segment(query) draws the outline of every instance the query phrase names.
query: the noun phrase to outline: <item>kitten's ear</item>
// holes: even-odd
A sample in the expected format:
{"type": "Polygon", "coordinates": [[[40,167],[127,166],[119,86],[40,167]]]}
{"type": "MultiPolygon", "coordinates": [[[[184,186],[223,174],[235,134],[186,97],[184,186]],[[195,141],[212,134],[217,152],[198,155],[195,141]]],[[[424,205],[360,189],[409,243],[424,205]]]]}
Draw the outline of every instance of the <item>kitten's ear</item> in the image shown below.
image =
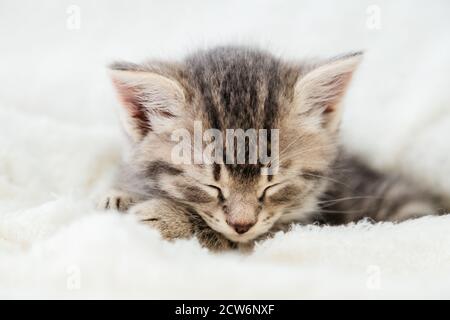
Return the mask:
{"type": "Polygon", "coordinates": [[[362,59],[362,52],[358,52],[338,57],[318,66],[307,73],[298,80],[295,86],[295,100],[299,113],[310,113],[318,115],[322,117],[322,122],[327,129],[334,131],[338,128],[341,112],[340,103],[354,72],[362,59]]]}
{"type": "Polygon", "coordinates": [[[117,64],[111,66],[110,74],[114,85],[121,101],[123,108],[121,115],[125,129],[132,139],[136,142],[141,140],[150,131],[158,134],[165,133],[170,133],[176,126],[177,120],[182,118],[185,107],[185,99],[183,90],[181,86],[177,81],[155,72],[145,71],[137,69],[127,69],[117,64]]]}

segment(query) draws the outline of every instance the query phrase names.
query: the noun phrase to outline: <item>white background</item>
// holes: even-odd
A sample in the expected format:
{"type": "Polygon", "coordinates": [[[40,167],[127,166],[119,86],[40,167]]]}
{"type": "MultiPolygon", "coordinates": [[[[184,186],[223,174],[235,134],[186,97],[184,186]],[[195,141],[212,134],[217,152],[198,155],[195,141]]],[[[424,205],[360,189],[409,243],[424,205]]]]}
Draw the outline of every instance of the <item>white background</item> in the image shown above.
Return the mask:
{"type": "MultiPolygon", "coordinates": [[[[329,57],[348,51],[365,50],[365,58],[346,97],[343,136],[345,143],[376,166],[403,172],[428,188],[450,195],[450,18],[450,2],[446,1],[177,1],[24,1],[0,0],[0,294],[7,296],[117,296],[132,294],[138,297],[169,297],[176,291],[178,297],[294,297],[333,296],[344,291],[348,296],[414,296],[432,270],[436,276],[448,269],[448,237],[442,232],[450,223],[445,217],[395,227],[378,225],[368,235],[363,227],[323,230],[307,229],[266,244],[242,266],[240,256],[211,257],[192,242],[173,245],[161,242],[155,234],[118,215],[103,215],[93,210],[92,201],[109,185],[121,153],[121,134],[117,119],[117,104],[105,67],[114,60],[123,59],[137,62],[150,58],[174,59],[200,48],[226,43],[257,45],[285,58],[329,57]],[[391,281],[382,292],[366,291],[366,271],[373,264],[379,266],[391,281]],[[84,275],[81,290],[67,290],[66,280],[73,264],[84,275]],[[80,29],[70,28],[74,12],[67,12],[72,4],[80,9],[80,29]],[[369,28],[374,9],[380,8],[380,28],[369,28]],[[231,265],[239,275],[232,278],[242,282],[233,285],[224,265],[231,265]],[[401,275],[405,272],[414,274],[414,281],[401,275]],[[268,271],[273,277],[265,281],[268,271]]],[[[450,288],[437,280],[424,294],[432,295],[450,288]]]]}

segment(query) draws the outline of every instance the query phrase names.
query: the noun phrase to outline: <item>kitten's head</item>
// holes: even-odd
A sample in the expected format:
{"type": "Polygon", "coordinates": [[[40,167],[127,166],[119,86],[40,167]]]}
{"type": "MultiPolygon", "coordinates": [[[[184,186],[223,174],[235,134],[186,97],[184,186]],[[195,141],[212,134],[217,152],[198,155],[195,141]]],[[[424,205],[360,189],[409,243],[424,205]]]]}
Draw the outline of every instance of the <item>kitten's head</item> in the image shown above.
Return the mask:
{"type": "MultiPolygon", "coordinates": [[[[314,64],[284,62],[266,53],[249,49],[228,47],[197,53],[178,63],[153,62],[140,65],[119,63],[112,66],[112,77],[122,102],[123,123],[133,145],[133,153],[129,164],[139,178],[141,192],[169,198],[192,207],[210,227],[236,242],[250,241],[267,232],[278,222],[302,219],[315,210],[318,197],[325,187],[327,173],[337,154],[336,138],[340,119],[340,102],[353,73],[361,58],[359,53],[347,55],[314,64]],[[279,129],[276,141],[268,140],[270,161],[250,163],[249,138],[244,143],[245,164],[227,163],[225,156],[232,146],[226,145],[227,129],[257,130],[264,129],[279,129]],[[213,140],[224,147],[223,153],[224,163],[217,163],[218,153],[214,153],[216,163],[211,163],[212,153],[205,148],[213,140]],[[202,135],[208,129],[217,129],[213,133],[222,134],[223,141],[217,138],[201,141],[202,135]],[[191,163],[174,161],[174,155],[181,155],[191,163]],[[203,161],[194,155],[199,150],[205,154],[203,161]],[[194,142],[201,126],[200,143],[194,142]],[[278,168],[270,175],[267,168],[278,168]]],[[[233,155],[240,153],[237,143],[233,155]]]]}

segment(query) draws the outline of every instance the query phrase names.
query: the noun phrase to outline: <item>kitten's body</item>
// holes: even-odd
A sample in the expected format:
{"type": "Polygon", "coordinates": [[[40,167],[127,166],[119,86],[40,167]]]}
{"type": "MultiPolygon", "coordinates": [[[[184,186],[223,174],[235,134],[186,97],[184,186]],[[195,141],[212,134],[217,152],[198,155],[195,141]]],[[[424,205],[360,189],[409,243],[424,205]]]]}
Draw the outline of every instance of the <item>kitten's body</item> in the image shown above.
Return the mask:
{"type": "Polygon", "coordinates": [[[227,47],[198,53],[180,63],[123,64],[113,65],[113,79],[125,107],[124,124],[132,142],[132,151],[123,167],[114,192],[101,203],[101,207],[128,210],[142,221],[159,229],[164,237],[171,239],[197,236],[201,243],[212,249],[220,249],[251,245],[254,240],[263,238],[277,230],[286,229],[292,222],[307,223],[318,221],[325,223],[344,223],[368,217],[378,221],[384,220],[397,221],[437,212],[436,204],[432,197],[418,191],[400,180],[371,170],[339,147],[338,132],[341,99],[360,58],[358,53],[314,64],[284,62],[264,52],[242,48],[227,47]],[[200,121],[203,126],[224,132],[228,129],[280,129],[278,171],[276,175],[261,175],[264,164],[174,164],[170,157],[174,146],[171,135],[176,128],[185,128],[192,133],[194,121],[200,121]]]}
{"type": "Polygon", "coordinates": [[[386,221],[397,222],[432,214],[437,214],[439,210],[438,205],[439,201],[436,196],[422,190],[406,179],[397,175],[387,174],[371,169],[359,159],[345,152],[341,151],[330,174],[327,178],[330,181],[325,192],[321,196],[319,200],[320,212],[319,220],[327,224],[342,224],[359,221],[366,218],[375,222],[386,221]]]}

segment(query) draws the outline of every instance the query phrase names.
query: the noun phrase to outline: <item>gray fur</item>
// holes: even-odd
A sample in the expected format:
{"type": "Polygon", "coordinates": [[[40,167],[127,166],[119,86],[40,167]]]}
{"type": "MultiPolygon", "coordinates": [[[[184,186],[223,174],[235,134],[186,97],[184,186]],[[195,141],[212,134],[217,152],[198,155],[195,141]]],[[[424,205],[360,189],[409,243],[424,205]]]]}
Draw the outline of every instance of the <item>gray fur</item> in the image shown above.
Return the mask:
{"type": "Polygon", "coordinates": [[[340,102],[362,53],[353,53],[314,63],[286,62],[260,50],[237,47],[219,47],[212,50],[198,52],[177,63],[149,62],[143,64],[119,63],[112,65],[113,79],[126,110],[125,115],[126,130],[132,138],[132,154],[123,166],[114,191],[101,202],[101,207],[128,210],[143,222],[159,229],[165,238],[172,239],[196,236],[203,245],[214,250],[249,247],[257,240],[270,236],[277,230],[287,230],[292,223],[312,223],[317,221],[328,224],[346,223],[366,218],[378,221],[399,221],[424,215],[437,213],[438,203],[434,197],[415,188],[396,177],[376,172],[344,151],[339,145],[337,125],[339,121],[340,102]],[[201,121],[204,127],[218,129],[223,132],[227,129],[280,129],[280,172],[273,176],[261,175],[262,164],[177,165],[170,162],[170,150],[174,143],[169,138],[173,128],[185,127],[191,132],[194,120],[201,121]]]}

